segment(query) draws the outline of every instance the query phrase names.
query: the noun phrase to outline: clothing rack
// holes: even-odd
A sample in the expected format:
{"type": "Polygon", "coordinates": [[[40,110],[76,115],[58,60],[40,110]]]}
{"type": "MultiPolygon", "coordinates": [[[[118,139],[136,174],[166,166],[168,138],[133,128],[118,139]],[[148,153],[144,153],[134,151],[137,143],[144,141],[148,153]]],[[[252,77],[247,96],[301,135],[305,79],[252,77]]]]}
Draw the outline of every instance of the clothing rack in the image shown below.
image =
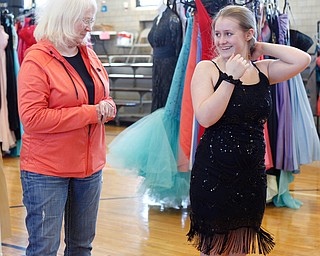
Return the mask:
{"type": "Polygon", "coordinates": [[[14,19],[14,15],[7,9],[2,9],[0,12],[0,22],[1,24],[2,20],[6,19],[10,21],[10,24],[12,24],[14,19]]]}
{"type": "Polygon", "coordinates": [[[191,8],[196,9],[196,5],[194,0],[189,1],[191,0],[180,0],[180,4],[181,2],[185,7],[186,8],[191,8]]]}
{"type": "Polygon", "coordinates": [[[25,18],[31,18],[33,19],[31,23],[34,24],[35,12],[35,4],[29,9],[25,9],[16,17],[16,21],[18,21],[23,22],[25,18]]]}

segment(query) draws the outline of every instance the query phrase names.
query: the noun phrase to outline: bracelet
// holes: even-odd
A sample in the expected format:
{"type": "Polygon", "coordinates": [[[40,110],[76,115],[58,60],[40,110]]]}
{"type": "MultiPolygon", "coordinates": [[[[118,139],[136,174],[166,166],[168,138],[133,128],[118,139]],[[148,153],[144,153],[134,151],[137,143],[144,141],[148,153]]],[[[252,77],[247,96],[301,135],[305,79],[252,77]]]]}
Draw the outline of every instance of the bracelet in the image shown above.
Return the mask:
{"type": "Polygon", "coordinates": [[[226,81],[237,86],[238,85],[242,85],[242,81],[239,79],[234,79],[232,75],[229,75],[225,73],[222,73],[222,77],[221,75],[222,80],[226,81]]]}

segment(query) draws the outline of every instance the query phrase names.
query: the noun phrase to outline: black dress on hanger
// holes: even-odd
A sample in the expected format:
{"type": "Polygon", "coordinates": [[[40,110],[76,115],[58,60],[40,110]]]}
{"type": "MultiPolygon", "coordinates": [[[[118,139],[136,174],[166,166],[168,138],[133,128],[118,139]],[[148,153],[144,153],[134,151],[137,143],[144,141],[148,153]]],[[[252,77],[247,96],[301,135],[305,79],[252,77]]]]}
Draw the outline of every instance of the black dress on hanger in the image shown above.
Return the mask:
{"type": "Polygon", "coordinates": [[[151,111],[154,111],[165,106],[170,89],[173,76],[176,65],[182,44],[182,25],[179,17],[175,11],[168,6],[167,7],[160,18],[158,15],[153,21],[153,25],[148,35],[148,40],[153,49],[153,59],[152,82],[153,86],[152,97],[152,104],[151,111]]]}
{"type": "Polygon", "coordinates": [[[13,28],[13,16],[8,13],[4,13],[6,14],[1,16],[1,24],[3,24],[4,30],[9,36],[8,42],[7,46],[5,50],[6,54],[6,65],[7,85],[7,89],[8,111],[8,116],[10,128],[15,133],[16,139],[21,139],[20,125],[20,121],[18,113],[17,92],[17,80],[15,72],[14,55],[14,50],[13,45],[14,47],[13,28]]]}

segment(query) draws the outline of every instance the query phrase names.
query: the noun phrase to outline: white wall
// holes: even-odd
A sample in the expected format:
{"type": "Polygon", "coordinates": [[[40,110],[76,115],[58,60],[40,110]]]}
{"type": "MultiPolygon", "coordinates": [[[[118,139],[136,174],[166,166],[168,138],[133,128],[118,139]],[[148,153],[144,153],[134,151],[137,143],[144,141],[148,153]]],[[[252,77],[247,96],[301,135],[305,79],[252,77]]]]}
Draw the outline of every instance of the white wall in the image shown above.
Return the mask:
{"type": "MultiPolygon", "coordinates": [[[[156,9],[139,9],[135,8],[135,0],[105,0],[108,10],[106,13],[99,12],[102,0],[97,0],[98,6],[98,11],[96,24],[103,24],[112,25],[116,31],[122,31],[137,32],[141,30],[141,21],[149,20],[152,21],[157,14],[156,9]],[[128,3],[128,10],[124,10],[124,2],[128,3]]],[[[296,23],[295,28],[307,34],[315,39],[317,32],[317,21],[320,21],[320,0],[289,0],[292,12],[296,23]]],[[[279,4],[278,8],[282,13],[284,2],[284,0],[279,0],[279,4]]]]}

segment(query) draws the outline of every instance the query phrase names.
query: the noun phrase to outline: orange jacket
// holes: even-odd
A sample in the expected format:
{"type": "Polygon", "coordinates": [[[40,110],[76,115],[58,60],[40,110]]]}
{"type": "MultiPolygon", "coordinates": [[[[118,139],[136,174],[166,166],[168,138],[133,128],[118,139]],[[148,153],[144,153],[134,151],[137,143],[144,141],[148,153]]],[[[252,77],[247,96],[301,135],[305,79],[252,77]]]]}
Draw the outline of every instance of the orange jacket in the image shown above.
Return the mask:
{"type": "MultiPolygon", "coordinates": [[[[67,177],[86,177],[104,168],[106,157],[105,132],[104,125],[99,124],[95,106],[88,104],[89,100],[86,87],[78,73],[60,54],[48,40],[42,40],[28,49],[18,75],[18,101],[19,113],[24,131],[20,156],[20,169],[28,171],[52,176],[67,177]]],[[[109,81],[107,73],[93,50],[81,45],[80,52],[85,64],[94,82],[94,100],[96,104],[103,100],[108,101],[115,109],[115,103],[109,95],[109,81]]]]}

